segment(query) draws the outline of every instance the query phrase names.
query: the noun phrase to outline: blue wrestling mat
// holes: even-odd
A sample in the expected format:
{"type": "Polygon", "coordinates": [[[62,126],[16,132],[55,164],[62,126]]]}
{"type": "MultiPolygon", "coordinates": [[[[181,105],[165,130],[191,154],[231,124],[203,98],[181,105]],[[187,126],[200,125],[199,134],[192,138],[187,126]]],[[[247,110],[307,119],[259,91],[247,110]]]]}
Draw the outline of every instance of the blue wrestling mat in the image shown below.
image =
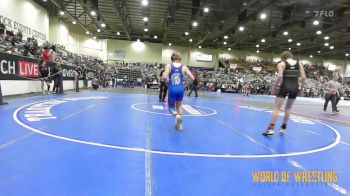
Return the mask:
{"type": "MultiPolygon", "coordinates": [[[[275,136],[265,137],[261,135],[270,120],[271,110],[265,107],[258,107],[236,99],[249,100],[255,97],[244,98],[238,95],[225,95],[214,98],[184,98],[184,131],[180,132],[174,129],[174,119],[168,112],[167,104],[159,103],[158,97],[153,95],[98,92],[85,93],[57,96],[41,96],[10,100],[8,105],[0,107],[0,123],[1,127],[0,142],[0,195],[58,195],[126,195],[130,196],[149,195],[171,196],[190,195],[198,196],[215,195],[254,195],[349,195],[350,185],[350,128],[343,125],[297,115],[291,116],[286,134],[281,136],[276,128],[275,136]]],[[[272,100],[258,95],[257,100],[272,100]]],[[[281,124],[281,116],[276,125],[281,124]]]]}

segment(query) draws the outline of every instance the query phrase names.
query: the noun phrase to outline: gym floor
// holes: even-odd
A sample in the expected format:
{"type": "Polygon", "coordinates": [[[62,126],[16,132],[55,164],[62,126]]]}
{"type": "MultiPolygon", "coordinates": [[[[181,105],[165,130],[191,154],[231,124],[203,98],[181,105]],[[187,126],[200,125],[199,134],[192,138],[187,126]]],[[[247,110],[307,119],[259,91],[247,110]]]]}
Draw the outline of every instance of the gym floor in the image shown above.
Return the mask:
{"type": "Polygon", "coordinates": [[[274,97],[268,96],[253,96],[247,97],[235,94],[204,93],[199,98],[189,97],[184,98],[184,130],[180,132],[174,129],[174,118],[169,115],[166,103],[159,103],[157,94],[142,89],[125,90],[118,90],[72,93],[61,95],[39,95],[6,99],[9,104],[0,107],[0,195],[115,195],[161,195],[202,195],[325,195],[349,195],[350,185],[350,106],[349,101],[340,101],[340,114],[334,115],[322,111],[322,99],[298,98],[285,135],[279,135],[278,130],[282,117],[278,119],[275,136],[265,137],[260,134],[265,130],[270,118],[274,97]],[[308,171],[312,170],[335,171],[338,177],[337,182],[324,183],[278,182],[254,182],[252,172],[257,171],[308,171]]]}

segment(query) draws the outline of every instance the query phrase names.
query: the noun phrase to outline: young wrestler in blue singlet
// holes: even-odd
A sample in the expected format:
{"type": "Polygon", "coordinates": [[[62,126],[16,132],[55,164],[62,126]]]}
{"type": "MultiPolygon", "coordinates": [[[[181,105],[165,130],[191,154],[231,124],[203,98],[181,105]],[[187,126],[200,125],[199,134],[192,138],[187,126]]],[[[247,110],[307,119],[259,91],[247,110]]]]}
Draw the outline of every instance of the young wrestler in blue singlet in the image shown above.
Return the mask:
{"type": "Polygon", "coordinates": [[[181,64],[181,56],[178,52],[174,52],[171,57],[172,63],[167,65],[163,74],[163,78],[168,84],[168,105],[170,113],[175,117],[175,127],[178,131],[183,129],[182,124],[182,119],[183,113],[182,108],[182,104],[184,93],[184,88],[183,79],[184,75],[188,75],[192,81],[194,78],[187,66],[181,64]]]}

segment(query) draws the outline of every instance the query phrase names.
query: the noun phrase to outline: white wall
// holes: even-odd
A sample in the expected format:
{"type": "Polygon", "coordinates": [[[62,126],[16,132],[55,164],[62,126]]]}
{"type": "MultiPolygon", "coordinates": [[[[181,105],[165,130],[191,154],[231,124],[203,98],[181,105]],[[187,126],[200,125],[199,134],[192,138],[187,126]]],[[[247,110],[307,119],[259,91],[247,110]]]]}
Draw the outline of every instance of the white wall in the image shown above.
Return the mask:
{"type": "Polygon", "coordinates": [[[104,40],[94,39],[85,35],[83,35],[75,33],[70,33],[68,37],[68,43],[66,47],[67,50],[76,54],[83,55],[87,55],[101,58],[103,60],[107,60],[107,52],[106,47],[107,43],[106,40],[104,40]]]}
{"type": "MultiPolygon", "coordinates": [[[[9,95],[13,95],[30,93],[37,92],[41,92],[41,82],[39,81],[18,80],[0,80],[1,84],[2,92],[3,96],[9,95]]],[[[67,80],[63,82],[64,91],[65,90],[70,90],[74,89],[74,81],[72,80],[67,80]]],[[[83,86],[83,81],[80,81],[80,88],[84,87],[83,86]]],[[[53,87],[53,81],[51,84],[51,91],[53,87]]],[[[91,86],[91,82],[89,80],[89,86],[91,86]]],[[[45,88],[46,90],[46,86],[45,84],[45,88]]]]}
{"type": "Polygon", "coordinates": [[[163,44],[145,42],[141,42],[120,40],[115,40],[107,39],[107,44],[108,60],[123,60],[129,62],[154,62],[169,63],[170,61],[171,54],[176,51],[181,53],[182,57],[182,63],[189,66],[206,67],[215,67],[218,63],[218,49],[195,49],[188,47],[174,46],[170,46],[163,44]],[[200,62],[196,60],[196,54],[209,54],[213,55],[213,62],[200,62]],[[113,56],[114,50],[123,50],[125,53],[124,59],[118,59],[113,56]]]}
{"type": "Polygon", "coordinates": [[[77,25],[67,25],[62,21],[58,21],[57,18],[50,18],[50,37],[49,41],[55,43],[60,44],[65,46],[67,50],[76,54],[93,56],[101,58],[103,60],[107,60],[107,40],[94,39],[90,36],[86,35],[86,31],[77,25]]]}
{"type": "Polygon", "coordinates": [[[47,11],[42,7],[37,4],[31,0],[0,0],[0,16],[2,16],[1,20],[5,24],[7,29],[13,30],[17,32],[19,26],[14,23],[18,23],[28,28],[23,29],[23,34],[25,38],[29,36],[31,38],[34,34],[39,35],[35,32],[43,33],[46,37],[46,39],[41,36],[37,37],[39,42],[43,42],[49,39],[49,19],[47,11]],[[7,19],[11,20],[9,24],[7,19]]]}
{"type": "Polygon", "coordinates": [[[108,39],[107,42],[107,50],[108,54],[112,53],[116,50],[123,50],[125,55],[124,54],[124,59],[118,59],[116,58],[112,55],[108,55],[108,59],[111,60],[123,60],[129,62],[161,62],[162,60],[162,49],[163,45],[154,43],[144,42],[129,41],[121,40],[114,40],[108,39]]]}
{"type": "Polygon", "coordinates": [[[339,66],[345,65],[346,63],[346,61],[344,60],[335,60],[329,59],[331,60],[324,60],[323,63],[325,67],[326,65],[326,67],[331,64],[339,66]]]}
{"type": "MultiPolygon", "coordinates": [[[[299,59],[299,62],[303,64],[307,64],[311,65],[316,64],[323,64],[323,60],[318,58],[312,58],[304,56],[296,56],[293,58],[298,59],[299,59]]],[[[275,55],[273,58],[273,62],[277,62],[281,60],[280,57],[280,55],[275,55]]]]}
{"type": "Polygon", "coordinates": [[[265,58],[262,57],[258,54],[254,55],[256,54],[252,55],[247,55],[246,58],[247,61],[261,61],[265,59],[265,58]]]}
{"type": "Polygon", "coordinates": [[[218,60],[219,54],[218,50],[214,49],[205,49],[201,48],[203,49],[192,49],[190,52],[190,57],[188,65],[194,67],[206,67],[210,68],[217,67],[218,65],[218,60]],[[197,56],[202,54],[205,55],[212,55],[213,61],[211,62],[197,61],[197,56]]]}
{"type": "Polygon", "coordinates": [[[195,49],[190,47],[172,46],[164,46],[163,50],[162,51],[162,63],[167,63],[171,62],[171,55],[173,52],[177,52],[181,53],[182,57],[182,63],[188,66],[197,67],[210,67],[210,68],[218,66],[218,60],[219,54],[217,49],[195,49]],[[201,55],[200,54],[212,55],[213,57],[213,61],[211,62],[197,61],[197,55],[201,55]]]}
{"type": "Polygon", "coordinates": [[[350,77],[350,64],[349,61],[344,70],[344,76],[349,77],[350,77]]]}
{"type": "Polygon", "coordinates": [[[50,17],[49,20],[49,41],[53,43],[57,43],[61,45],[67,46],[68,45],[69,29],[67,25],[63,22],[58,21],[58,20],[59,19],[50,17]]]}
{"type": "Polygon", "coordinates": [[[219,53],[219,57],[229,59],[238,59],[242,58],[245,59],[246,57],[246,52],[244,51],[238,50],[234,50],[230,51],[226,50],[224,51],[220,51],[219,53]]]}
{"type": "Polygon", "coordinates": [[[189,47],[174,46],[168,47],[170,46],[165,46],[162,50],[162,63],[167,64],[171,62],[171,56],[173,52],[178,52],[180,53],[182,57],[182,61],[181,62],[186,65],[189,65],[190,51],[191,48],[189,47]]]}
{"type": "Polygon", "coordinates": [[[326,68],[330,65],[336,65],[336,68],[339,73],[344,76],[346,76],[350,75],[350,73],[346,73],[349,72],[350,72],[350,69],[348,72],[347,69],[348,65],[349,67],[349,62],[344,59],[345,60],[343,60],[328,59],[323,61],[323,64],[326,68]]]}

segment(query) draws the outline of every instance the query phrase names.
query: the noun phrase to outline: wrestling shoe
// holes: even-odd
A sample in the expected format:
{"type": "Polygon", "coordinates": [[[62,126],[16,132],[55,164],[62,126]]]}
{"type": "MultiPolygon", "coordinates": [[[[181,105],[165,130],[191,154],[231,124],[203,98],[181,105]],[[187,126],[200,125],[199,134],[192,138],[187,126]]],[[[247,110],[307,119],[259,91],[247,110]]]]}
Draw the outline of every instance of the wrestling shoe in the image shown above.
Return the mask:
{"type": "Polygon", "coordinates": [[[182,120],[181,116],[177,114],[175,117],[175,129],[180,130],[180,128],[182,128],[182,120]],[[181,127],[180,126],[181,124],[181,127]]]}
{"type": "Polygon", "coordinates": [[[280,134],[285,134],[286,130],[286,128],[282,128],[281,126],[280,130],[280,134]]]}
{"type": "Polygon", "coordinates": [[[267,130],[263,133],[262,134],[262,135],[267,136],[273,135],[274,134],[274,130],[273,129],[269,129],[267,130]]]}
{"type": "Polygon", "coordinates": [[[183,126],[181,121],[181,124],[179,124],[178,130],[181,131],[183,130],[183,126]]]}

